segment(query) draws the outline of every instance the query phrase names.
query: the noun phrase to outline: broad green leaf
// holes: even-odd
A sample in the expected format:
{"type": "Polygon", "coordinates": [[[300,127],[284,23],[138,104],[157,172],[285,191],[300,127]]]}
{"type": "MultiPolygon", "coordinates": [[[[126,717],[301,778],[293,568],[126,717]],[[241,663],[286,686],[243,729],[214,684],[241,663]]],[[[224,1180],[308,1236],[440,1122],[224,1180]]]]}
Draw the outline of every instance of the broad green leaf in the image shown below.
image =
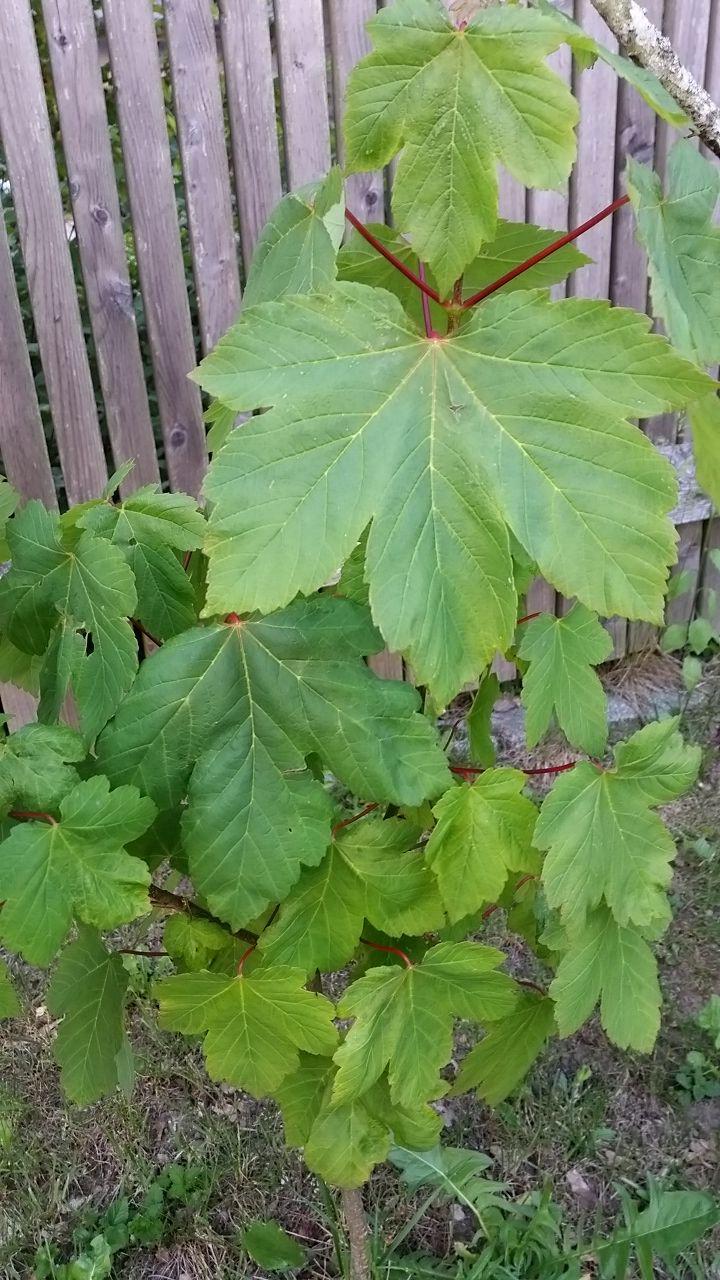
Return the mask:
{"type": "Polygon", "coordinates": [[[253,1261],[269,1272],[282,1272],[296,1269],[304,1266],[307,1256],[306,1251],[274,1221],[263,1222],[256,1220],[249,1223],[241,1235],[242,1245],[253,1261]]]}
{"type": "Polygon", "coordinates": [[[667,566],[674,558],[675,533],[668,518],[677,487],[672,469],[624,414],[649,414],[698,398],[712,382],[649,331],[647,318],[595,301],[574,298],[553,304],[544,294],[520,292],[492,297],[452,338],[430,342],[414,330],[395,297],[361,285],[337,284],[329,295],[308,295],[250,309],[195,375],[202,385],[239,409],[275,403],[275,408],[243,425],[214,460],[204,487],[214,506],[206,545],[210,560],[207,612],[267,610],[319,587],[350,554],[371,519],[365,568],[373,614],[390,649],[407,653],[419,677],[442,705],[511,643],[517,606],[506,521],[542,573],[562,591],[602,613],[661,621],[667,566]],[[609,483],[621,518],[606,517],[609,483]]]}
{"type": "Polygon", "coordinates": [[[399,0],[367,24],[375,50],[357,65],[349,81],[345,125],[347,164],[350,172],[384,166],[401,150],[393,187],[393,208],[396,223],[412,237],[414,248],[431,266],[443,295],[496,230],[498,198],[497,162],[528,186],[559,188],[567,178],[575,156],[574,128],[578,117],[577,106],[566,85],[544,62],[566,37],[555,21],[531,10],[491,9],[477,14],[461,32],[452,23],[440,0],[399,0]]]}
{"type": "Polygon", "coordinates": [[[92,651],[84,652],[74,640],[73,661],[69,662],[64,648],[60,668],[57,648],[50,651],[52,698],[57,701],[56,683],[72,684],[84,734],[91,741],[111,716],[131,683],[137,666],[137,644],[127,619],[137,605],[133,576],[120,549],[86,531],[62,530],[57,517],[46,511],[40,502],[29,502],[7,529],[14,566],[0,584],[0,618],[12,642],[25,651],[40,654],[48,647],[54,627],[60,622],[69,637],[81,627],[92,637],[92,651]]]}
{"type": "Polygon", "coordinates": [[[554,1030],[554,1001],[528,993],[521,996],[517,1008],[501,1021],[493,1024],[480,1041],[463,1060],[453,1088],[453,1095],[476,1089],[483,1100],[493,1106],[507,1098],[523,1080],[554,1030]]]}
{"type": "Polygon", "coordinates": [[[329,1000],[304,989],[305,974],[301,969],[276,966],[266,969],[256,968],[251,974],[229,977],[204,971],[171,977],[158,985],[157,994],[160,1004],[160,1025],[167,1029],[190,1034],[205,1033],[204,1048],[208,1071],[212,1079],[225,1081],[260,1097],[273,1092],[299,1064],[298,1050],[320,1055],[331,1054],[338,1038],[333,1023],[334,1009],[329,1000]]]}
{"type": "Polygon", "coordinates": [[[27,653],[15,646],[8,637],[3,635],[0,639],[0,681],[16,685],[31,694],[38,695],[40,688],[40,674],[42,666],[42,658],[37,655],[27,653]]]}
{"type": "Polygon", "coordinates": [[[715,394],[704,397],[689,407],[689,415],[698,484],[711,499],[715,507],[720,507],[720,398],[715,394]]]}
{"type": "Polygon", "coordinates": [[[446,1197],[464,1205],[482,1221],[482,1210],[488,1206],[505,1207],[506,1203],[499,1195],[505,1188],[505,1184],[486,1179],[483,1175],[491,1163],[490,1158],[480,1152],[463,1148],[438,1146],[430,1151],[418,1152],[395,1146],[390,1153],[390,1161],[401,1170],[402,1180],[411,1191],[429,1187],[437,1188],[446,1197]]]}
{"type": "Polygon", "coordinates": [[[640,1258],[647,1257],[648,1269],[642,1273],[651,1278],[657,1274],[652,1265],[655,1255],[667,1263],[673,1263],[681,1252],[700,1239],[720,1221],[720,1209],[713,1195],[702,1191],[666,1191],[653,1188],[650,1205],[641,1212],[627,1228],[614,1232],[609,1240],[595,1241],[593,1251],[604,1264],[613,1261],[622,1249],[636,1248],[640,1258]]]}
{"type": "Polygon", "coordinates": [[[473,762],[486,768],[491,768],[496,762],[496,752],[492,734],[492,713],[500,692],[500,684],[496,675],[490,671],[482,677],[467,717],[467,725],[470,757],[473,762]]]}
{"type": "Polygon", "coordinates": [[[65,1093],[74,1102],[83,1106],[96,1101],[118,1087],[118,1058],[123,1042],[123,1010],[128,978],[120,956],[107,951],[98,935],[91,929],[81,927],[77,939],[63,951],[48,992],[48,1006],[54,1015],[63,1019],[58,1029],[54,1047],[54,1055],[61,1068],[61,1078],[65,1093]]]}
{"type": "Polygon", "coordinates": [[[255,250],[243,297],[243,306],[248,307],[289,294],[296,294],[321,290],[334,281],[336,274],[336,258],[344,228],[344,196],[341,170],[333,168],[323,182],[311,184],[284,197],[277,206],[264,228],[255,250]]]}
{"type": "Polygon", "coordinates": [[[308,1141],[312,1127],[321,1110],[326,1093],[334,1073],[332,1060],[301,1052],[296,1069],[285,1077],[281,1083],[274,1091],[273,1096],[280,1107],[283,1119],[286,1144],[292,1147],[304,1146],[308,1141]]]}
{"type": "Polygon", "coordinates": [[[588,1019],[599,1000],[602,1026],[611,1040],[621,1048],[647,1053],[652,1050],[659,1030],[661,997],[655,958],[647,942],[636,929],[619,925],[607,908],[601,907],[587,917],[584,926],[572,935],[569,948],[562,957],[549,992],[555,1003],[555,1016],[560,1036],[570,1036],[588,1019]]]}
{"type": "Polygon", "coordinates": [[[525,733],[528,746],[533,747],[543,738],[550,726],[554,715],[562,731],[573,746],[594,755],[602,755],[607,741],[607,700],[601,683],[593,668],[609,658],[613,647],[612,639],[593,613],[578,602],[563,618],[544,614],[524,625],[518,654],[529,666],[522,683],[522,702],[525,709],[525,733]]]}
{"type": "Polygon", "coordinates": [[[366,1106],[364,1099],[354,1099],[345,1103],[334,1105],[326,1103],[316,1118],[304,1147],[303,1158],[309,1169],[331,1185],[346,1188],[362,1186],[368,1179],[374,1167],[386,1159],[391,1145],[391,1133],[385,1124],[374,1116],[366,1106]]]}
{"type": "Polygon", "coordinates": [[[168,917],[165,923],[163,934],[164,947],[176,963],[180,962],[186,968],[192,970],[205,969],[216,955],[228,946],[231,938],[227,931],[213,921],[180,913],[168,917]]]}
{"type": "Polygon", "coordinates": [[[648,725],[614,749],[614,767],[606,770],[585,761],[559,778],[543,803],[534,836],[536,847],[547,852],[543,870],[543,882],[549,905],[559,908],[565,922],[579,929],[585,916],[604,899],[619,925],[648,925],[665,911],[665,892],[672,878],[671,863],[677,850],[671,835],[652,807],[667,802],[688,790],[697,777],[701,755],[700,747],[686,746],[677,730],[677,718],[648,725]]]}
{"type": "Polygon", "coordinates": [[[366,917],[380,931],[393,936],[421,933],[435,929],[443,922],[443,910],[435,884],[421,851],[411,851],[420,832],[412,824],[398,819],[384,820],[369,818],[338,833],[321,866],[305,870],[289,897],[282,903],[277,920],[262,934],[259,946],[269,964],[298,964],[309,972],[338,970],[350,959],[358,944],[366,917]]]}
{"type": "Polygon", "coordinates": [[[61,725],[46,726],[32,723],[0,739],[0,812],[4,817],[10,808],[40,811],[55,809],[62,798],[80,780],[77,771],[73,766],[83,760],[86,754],[84,744],[79,734],[67,726],[61,725]]]}
{"type": "Polygon", "coordinates": [[[400,1105],[415,1106],[436,1095],[440,1084],[438,1072],[452,1054],[452,1028],[454,1016],[493,1021],[511,1011],[517,999],[517,985],[506,975],[496,971],[503,958],[502,953],[475,943],[461,943],[441,943],[429,950],[418,967],[376,967],[348,987],[338,1006],[339,1017],[356,1019],[334,1058],[339,1068],[333,1088],[333,1102],[340,1103],[362,1096],[387,1068],[392,1101],[400,1105]]]}
{"type": "Polygon", "coordinates": [[[0,897],[5,903],[0,914],[0,936],[9,947],[22,953],[30,964],[46,965],[57,952],[75,917],[99,929],[112,929],[149,911],[147,888],[151,877],[145,864],[124,852],[124,845],[140,835],[151,824],[155,811],[152,801],[140,795],[135,787],[119,787],[111,791],[106,777],[94,777],[75,786],[59,803],[59,821],[19,823],[0,845],[0,897]]]}
{"type": "Polygon", "coordinates": [[[194,588],[175,552],[167,547],[144,544],[136,544],[128,548],[128,561],[133,572],[137,594],[137,616],[151,634],[165,640],[195,625],[197,618],[194,588]]]}
{"type": "Polygon", "coordinates": [[[538,811],[532,801],[522,794],[526,780],[521,772],[507,768],[486,770],[472,785],[458,784],[444,794],[433,808],[437,823],[430,836],[426,853],[428,863],[437,877],[443,902],[450,921],[454,923],[483,905],[499,899],[511,871],[537,871],[539,862],[531,844],[538,811]]]}
{"type": "Polygon", "coordinates": [[[300,875],[301,866],[320,864],[328,845],[331,811],[328,794],[305,768],[306,757],[314,752],[352,791],[398,803],[417,803],[447,786],[447,769],[433,726],[417,713],[418,697],[406,684],[378,680],[360,657],[381,646],[364,610],[348,601],[326,597],[300,602],[269,618],[197,628],[171,640],[143,664],[133,690],[98,743],[99,766],[116,782],[134,781],[164,809],[174,808],[190,790],[184,825],[184,841],[194,882],[216,915],[236,928],[258,914],[269,901],[281,901],[300,875]]]}
{"type": "Polygon", "coordinates": [[[195,499],[184,493],[164,493],[154,484],[137,490],[121,504],[113,505],[108,503],[98,504],[85,514],[79,522],[82,526],[121,544],[135,542],[142,545],[167,546],[182,552],[197,549],[202,546],[205,530],[205,518],[199,510],[195,499]]]}
{"type": "Polygon", "coordinates": [[[682,353],[706,365],[720,358],[720,228],[713,224],[713,215],[720,193],[720,172],[716,164],[706,161],[689,141],[680,141],[673,147],[668,160],[665,194],[659,177],[649,168],[628,159],[628,188],[636,214],[638,236],[648,253],[654,313],[662,319],[672,342],[682,353]]]}
{"type": "Polygon", "coordinates": [[[0,1020],[16,1016],[21,1010],[20,1002],[11,981],[6,965],[0,960],[0,1020]]]}

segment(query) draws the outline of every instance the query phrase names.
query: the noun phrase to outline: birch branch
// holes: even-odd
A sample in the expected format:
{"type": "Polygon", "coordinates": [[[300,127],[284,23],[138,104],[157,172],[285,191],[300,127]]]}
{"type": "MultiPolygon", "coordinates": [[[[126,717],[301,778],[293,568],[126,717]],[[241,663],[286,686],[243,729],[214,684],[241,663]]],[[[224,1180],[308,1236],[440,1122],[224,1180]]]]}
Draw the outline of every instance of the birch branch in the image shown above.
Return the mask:
{"type": "Polygon", "coordinates": [[[602,17],[628,56],[654,74],[675,101],[688,116],[696,133],[707,148],[720,158],[720,108],[681,62],[670,42],[653,24],[642,7],[634,0],[591,0],[592,5],[602,17]]]}

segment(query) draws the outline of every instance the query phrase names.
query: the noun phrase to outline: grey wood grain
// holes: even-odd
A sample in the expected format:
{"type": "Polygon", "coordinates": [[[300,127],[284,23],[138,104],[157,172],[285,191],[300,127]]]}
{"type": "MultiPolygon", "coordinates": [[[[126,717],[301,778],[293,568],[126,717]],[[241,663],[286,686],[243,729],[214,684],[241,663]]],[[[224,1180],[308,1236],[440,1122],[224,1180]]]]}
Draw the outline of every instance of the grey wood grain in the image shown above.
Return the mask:
{"type": "Polygon", "coordinates": [[[203,351],[210,350],[238,316],[240,304],[240,286],[230,190],[230,173],[226,147],[217,50],[210,0],[165,0],[165,17],[177,122],[181,151],[203,351]]]}
{"type": "Polygon", "coordinates": [[[116,466],[132,458],[136,466],[120,487],[124,496],[141,485],[159,481],[159,471],[137,330],[100,67],[98,44],[91,0],[42,0],[74,220],[112,451],[116,466]]]}
{"type": "Polygon", "coordinates": [[[186,377],[197,363],[184,271],[156,36],[151,7],[145,0],[104,0],[104,11],[112,71],[116,88],[118,113],[140,279],[152,355],[156,393],[164,438],[167,469],[172,488],[198,494],[206,464],[205,435],[199,389],[186,377]]]}
{"type": "Polygon", "coordinates": [[[68,230],[61,198],[50,124],[28,0],[3,0],[0,10],[0,134],[7,162],[37,335],[67,496],[70,503],[97,496],[103,488],[107,472],[68,243],[68,230]]]}
{"type": "MultiPolygon", "coordinates": [[[[375,0],[329,0],[334,102],[338,161],[344,163],[344,152],[342,123],[344,112],[346,87],[349,75],[355,65],[371,49],[371,42],[365,28],[366,24],[376,13],[375,0]]],[[[384,181],[382,172],[350,174],[346,182],[346,195],[348,207],[364,222],[384,221],[384,181]]]]}
{"type": "Polygon", "coordinates": [[[23,497],[40,499],[51,509],[57,505],[56,495],[25,336],[5,226],[4,217],[0,217],[0,353],[0,451],[4,473],[23,497]]]}
{"type": "Polygon", "coordinates": [[[235,186],[240,217],[241,241],[246,275],[258,236],[270,213],[281,197],[282,187],[278,143],[272,54],[268,18],[267,0],[220,0],[221,29],[228,110],[231,134],[235,186]]]}
{"type": "Polygon", "coordinates": [[[280,78],[280,92],[285,144],[285,153],[289,185],[293,189],[322,177],[330,167],[331,159],[325,43],[322,0],[275,0],[276,35],[280,78]]]}

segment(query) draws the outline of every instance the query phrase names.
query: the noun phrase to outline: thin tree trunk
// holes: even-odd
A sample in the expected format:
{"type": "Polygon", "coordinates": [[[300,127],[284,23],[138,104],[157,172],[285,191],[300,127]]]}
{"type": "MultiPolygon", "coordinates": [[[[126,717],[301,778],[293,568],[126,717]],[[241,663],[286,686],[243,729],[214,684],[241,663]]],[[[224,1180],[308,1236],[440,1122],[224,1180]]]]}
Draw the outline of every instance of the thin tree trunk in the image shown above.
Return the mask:
{"type": "Polygon", "coordinates": [[[369,1238],[369,1228],[360,1189],[344,1189],[341,1193],[343,1211],[350,1251],[350,1280],[372,1280],[370,1265],[369,1238]]]}

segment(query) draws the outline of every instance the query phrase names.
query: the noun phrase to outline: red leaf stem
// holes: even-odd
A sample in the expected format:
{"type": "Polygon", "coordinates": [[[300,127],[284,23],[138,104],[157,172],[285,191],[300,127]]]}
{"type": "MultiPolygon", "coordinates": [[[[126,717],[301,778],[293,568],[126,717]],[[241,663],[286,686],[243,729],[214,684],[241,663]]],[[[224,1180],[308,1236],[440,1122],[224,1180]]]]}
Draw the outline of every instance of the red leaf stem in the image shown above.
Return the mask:
{"type": "Polygon", "coordinates": [[[367,805],[359,812],[337,823],[332,829],[333,836],[342,829],[351,825],[357,821],[363,818],[380,807],[378,801],[367,805]]]}
{"type": "Polygon", "coordinates": [[[163,642],[152,634],[143,624],[139,619],[133,618],[131,621],[132,625],[138,629],[141,633],[157,647],[161,647],[163,642]]]}
{"type": "MultiPolygon", "coordinates": [[[[521,768],[521,772],[525,773],[528,776],[534,776],[548,774],[559,774],[573,769],[579,761],[571,761],[561,765],[549,766],[537,768],[521,768]]],[[[450,765],[450,771],[460,776],[476,776],[483,773],[487,770],[482,767],[450,765]]]]}
{"type": "MultiPolygon", "coordinates": [[[[426,336],[430,339],[437,338],[440,336],[433,328],[430,309],[430,299],[427,294],[422,292],[422,312],[426,336]]],[[[426,284],[426,271],[425,264],[420,261],[418,269],[419,278],[426,284]]]]}
{"type": "Polygon", "coordinates": [[[535,982],[529,980],[518,978],[516,980],[519,985],[534,991],[544,998],[547,994],[546,990],[535,982]]]}
{"type": "Polygon", "coordinates": [[[397,947],[379,944],[361,937],[361,943],[371,948],[382,952],[397,955],[408,969],[413,969],[413,964],[407,954],[397,947]]]}
{"type": "Polygon", "coordinates": [[[8,816],[17,820],[27,820],[42,821],[52,825],[58,825],[55,817],[48,813],[14,809],[10,811],[8,816]]]}
{"type": "Polygon", "coordinates": [[[540,611],[534,612],[519,618],[516,625],[522,625],[542,616],[540,611]]]}
{"type": "Polygon", "coordinates": [[[244,952],[240,958],[237,965],[236,974],[239,978],[242,976],[244,965],[246,961],[256,948],[256,943],[252,943],[244,952]]]}
{"type": "Polygon", "coordinates": [[[608,217],[629,202],[629,195],[623,195],[591,218],[507,273],[463,302],[463,308],[473,307],[542,261],[570,243],[608,217]]]}
{"type": "Polygon", "coordinates": [[[446,305],[441,302],[440,295],[410,269],[377,238],[350,210],[346,208],[345,217],[350,223],[369,244],[388,261],[404,276],[409,280],[425,295],[441,305],[446,305]]]}
{"type": "MultiPolygon", "coordinates": [[[[534,881],[537,877],[533,874],[526,874],[517,883],[514,890],[514,896],[528,883],[534,881]]],[[[501,904],[495,903],[486,908],[481,917],[483,920],[487,919],[496,912],[501,909],[501,904]]]]}

